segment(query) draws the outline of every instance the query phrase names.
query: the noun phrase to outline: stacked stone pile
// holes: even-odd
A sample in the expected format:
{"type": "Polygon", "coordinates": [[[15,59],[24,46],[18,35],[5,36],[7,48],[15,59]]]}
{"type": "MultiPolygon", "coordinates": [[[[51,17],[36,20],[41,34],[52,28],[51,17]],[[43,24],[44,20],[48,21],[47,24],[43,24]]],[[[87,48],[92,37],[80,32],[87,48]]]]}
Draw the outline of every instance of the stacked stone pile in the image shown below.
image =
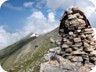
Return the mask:
{"type": "Polygon", "coordinates": [[[88,63],[96,64],[96,40],[94,39],[93,30],[90,25],[90,24],[82,11],[77,7],[73,7],[71,8],[65,12],[63,17],[62,17],[60,26],[59,28],[59,32],[62,38],[61,45],[61,55],[66,59],[70,60],[72,62],[80,62],[84,64],[90,64],[88,63]]]}
{"type": "MultiPolygon", "coordinates": [[[[59,43],[58,47],[50,49],[49,48],[48,54],[44,55],[45,61],[48,61],[46,62],[41,64],[40,72],[88,72],[92,70],[90,69],[96,65],[96,38],[94,38],[93,30],[88,20],[84,14],[80,9],[79,7],[72,7],[65,11],[65,12],[61,20],[61,22],[59,28],[59,34],[61,35],[61,39],[59,43]]],[[[52,40],[51,38],[51,42],[54,42],[53,38],[52,40]]]]}

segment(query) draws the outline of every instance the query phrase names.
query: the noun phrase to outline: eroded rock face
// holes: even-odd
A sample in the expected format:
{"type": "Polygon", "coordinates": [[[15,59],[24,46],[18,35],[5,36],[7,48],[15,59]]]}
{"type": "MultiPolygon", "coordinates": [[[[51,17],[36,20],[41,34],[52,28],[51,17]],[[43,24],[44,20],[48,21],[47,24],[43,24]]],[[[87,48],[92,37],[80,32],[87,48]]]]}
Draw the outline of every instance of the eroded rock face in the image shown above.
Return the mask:
{"type": "Polygon", "coordinates": [[[53,53],[53,55],[48,55],[48,58],[50,58],[48,62],[46,63],[44,63],[40,66],[42,67],[43,65],[43,69],[39,72],[89,72],[92,66],[96,65],[96,40],[94,39],[93,30],[91,27],[91,26],[88,20],[84,14],[80,9],[79,7],[72,7],[65,11],[65,12],[61,20],[61,22],[59,28],[59,34],[61,35],[61,39],[60,46],[58,49],[54,48],[53,49],[51,52],[50,50],[48,54],[53,53]]]}

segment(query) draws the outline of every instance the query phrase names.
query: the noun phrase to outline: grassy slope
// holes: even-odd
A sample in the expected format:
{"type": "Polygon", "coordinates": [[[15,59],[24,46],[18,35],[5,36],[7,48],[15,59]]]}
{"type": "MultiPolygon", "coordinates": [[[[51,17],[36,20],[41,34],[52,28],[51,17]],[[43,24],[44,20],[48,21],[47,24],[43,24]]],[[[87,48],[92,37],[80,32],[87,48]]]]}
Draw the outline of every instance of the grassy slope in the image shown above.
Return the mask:
{"type": "Polygon", "coordinates": [[[22,49],[22,46],[28,43],[36,38],[37,37],[30,38],[29,35],[28,36],[13,44],[2,50],[0,50],[0,63],[1,63],[8,57],[16,51],[20,49],[21,47],[22,49]]]}
{"type": "Polygon", "coordinates": [[[4,62],[2,62],[2,65],[4,69],[9,71],[10,72],[19,72],[17,71],[24,72],[29,71],[31,68],[31,72],[33,69],[33,72],[39,72],[39,66],[42,61],[43,63],[43,59],[42,59],[45,53],[47,53],[48,49],[54,47],[55,47],[55,45],[50,43],[50,37],[52,37],[56,39],[59,39],[60,36],[58,34],[58,29],[57,29],[53,30],[53,31],[41,36],[40,36],[37,38],[24,45],[18,50],[12,54],[11,54],[6,58],[4,62]],[[35,49],[35,45],[38,45],[37,49],[36,47],[35,49]]]}

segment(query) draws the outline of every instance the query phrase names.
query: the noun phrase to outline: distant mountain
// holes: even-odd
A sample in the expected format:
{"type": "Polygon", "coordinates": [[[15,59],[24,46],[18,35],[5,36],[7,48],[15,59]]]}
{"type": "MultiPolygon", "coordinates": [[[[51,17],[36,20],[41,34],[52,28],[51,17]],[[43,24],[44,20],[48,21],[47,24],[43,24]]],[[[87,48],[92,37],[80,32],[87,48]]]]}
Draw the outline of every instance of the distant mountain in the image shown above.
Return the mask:
{"type": "Polygon", "coordinates": [[[54,38],[56,40],[60,39],[60,37],[58,33],[58,28],[56,28],[56,29],[50,32],[39,36],[38,34],[34,34],[34,33],[29,35],[17,42],[12,45],[11,45],[8,47],[0,51],[0,61],[3,68],[9,72],[39,72],[40,64],[42,61],[43,63],[43,58],[44,54],[46,54],[49,49],[49,48],[56,47],[56,45],[50,42],[50,38],[54,38]]]}

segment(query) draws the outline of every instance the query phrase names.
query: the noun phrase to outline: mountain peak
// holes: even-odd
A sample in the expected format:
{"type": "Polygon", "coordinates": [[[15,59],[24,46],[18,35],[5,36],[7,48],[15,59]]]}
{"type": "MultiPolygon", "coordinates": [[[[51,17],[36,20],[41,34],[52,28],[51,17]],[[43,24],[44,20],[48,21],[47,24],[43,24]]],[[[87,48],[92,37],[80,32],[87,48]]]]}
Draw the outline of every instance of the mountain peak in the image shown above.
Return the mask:
{"type": "Polygon", "coordinates": [[[30,37],[38,37],[40,35],[36,33],[32,33],[31,32],[30,37]]]}

